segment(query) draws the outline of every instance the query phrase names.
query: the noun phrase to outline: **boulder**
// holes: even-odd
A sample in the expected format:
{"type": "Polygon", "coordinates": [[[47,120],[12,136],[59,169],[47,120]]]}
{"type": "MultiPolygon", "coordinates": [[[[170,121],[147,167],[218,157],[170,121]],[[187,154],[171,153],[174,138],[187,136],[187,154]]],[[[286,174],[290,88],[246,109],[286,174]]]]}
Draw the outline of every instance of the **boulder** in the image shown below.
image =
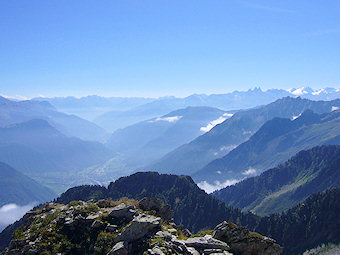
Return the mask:
{"type": "Polygon", "coordinates": [[[189,238],[183,242],[189,247],[192,247],[198,250],[207,249],[214,249],[229,250],[229,248],[228,244],[222,241],[218,240],[214,238],[210,235],[206,235],[203,237],[197,237],[189,238]]]}
{"type": "Polygon", "coordinates": [[[117,237],[115,240],[117,242],[124,241],[131,242],[142,238],[147,235],[156,233],[160,228],[160,220],[162,220],[158,217],[150,216],[152,215],[141,214],[133,219],[131,223],[127,225],[117,237]]]}
{"type": "Polygon", "coordinates": [[[140,201],[139,202],[139,206],[142,210],[147,211],[155,211],[156,215],[162,218],[165,222],[169,222],[172,219],[173,215],[173,211],[172,211],[170,206],[166,204],[161,200],[156,198],[144,198],[140,201]]]}
{"type": "Polygon", "coordinates": [[[121,203],[113,208],[111,212],[109,213],[108,217],[113,218],[124,218],[128,220],[131,220],[136,213],[135,207],[132,205],[127,205],[123,203],[121,203]]]}
{"type": "Polygon", "coordinates": [[[229,244],[231,252],[235,254],[246,255],[278,255],[282,253],[282,248],[272,239],[250,231],[244,227],[236,225],[230,222],[225,222],[225,221],[215,227],[213,235],[213,238],[220,240],[229,244]]]}
{"type": "Polygon", "coordinates": [[[126,242],[122,241],[117,243],[116,243],[114,247],[112,249],[108,254],[109,255],[128,255],[129,253],[128,248],[128,244],[126,242]]]}

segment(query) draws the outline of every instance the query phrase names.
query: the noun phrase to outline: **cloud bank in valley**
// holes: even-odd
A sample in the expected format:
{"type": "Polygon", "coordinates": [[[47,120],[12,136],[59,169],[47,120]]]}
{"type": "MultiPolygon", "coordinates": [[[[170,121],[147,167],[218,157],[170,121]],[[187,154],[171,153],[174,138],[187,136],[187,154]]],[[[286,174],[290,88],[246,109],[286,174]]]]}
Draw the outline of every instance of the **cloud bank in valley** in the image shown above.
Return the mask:
{"type": "Polygon", "coordinates": [[[208,181],[203,181],[197,184],[199,187],[200,188],[207,192],[208,194],[220,189],[224,188],[228,186],[230,186],[240,181],[241,180],[234,179],[230,179],[230,180],[223,181],[225,182],[216,181],[212,184],[207,182],[208,181]]]}
{"type": "Polygon", "coordinates": [[[247,176],[252,175],[256,175],[257,172],[255,168],[249,167],[249,169],[243,172],[242,173],[242,174],[247,176]]]}
{"type": "Polygon", "coordinates": [[[212,121],[205,126],[200,128],[201,131],[206,132],[210,131],[212,128],[219,124],[220,124],[227,119],[233,116],[233,114],[229,113],[225,113],[217,119],[212,121]]]}
{"type": "Polygon", "coordinates": [[[152,122],[165,121],[170,123],[174,123],[181,119],[184,116],[172,116],[170,117],[159,117],[153,120],[152,120],[148,122],[152,122]]]}
{"type": "Polygon", "coordinates": [[[22,206],[12,203],[11,204],[7,204],[1,207],[0,208],[0,229],[5,227],[10,224],[14,223],[15,221],[20,219],[26,212],[30,210],[34,207],[34,203],[22,206]]]}

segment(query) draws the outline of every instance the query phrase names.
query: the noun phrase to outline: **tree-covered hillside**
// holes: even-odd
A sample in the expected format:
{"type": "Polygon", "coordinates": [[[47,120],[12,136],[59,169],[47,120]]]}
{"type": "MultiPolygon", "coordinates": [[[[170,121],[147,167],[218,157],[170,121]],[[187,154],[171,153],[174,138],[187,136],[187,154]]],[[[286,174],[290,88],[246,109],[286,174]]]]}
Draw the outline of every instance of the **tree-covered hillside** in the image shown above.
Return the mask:
{"type": "Polygon", "coordinates": [[[288,209],[301,202],[309,196],[314,193],[335,187],[340,187],[340,146],[331,145],[325,146],[315,147],[309,150],[300,152],[282,165],[266,171],[259,176],[246,179],[236,184],[215,192],[213,195],[227,204],[241,209],[244,211],[249,211],[261,215],[267,215],[288,209]]]}

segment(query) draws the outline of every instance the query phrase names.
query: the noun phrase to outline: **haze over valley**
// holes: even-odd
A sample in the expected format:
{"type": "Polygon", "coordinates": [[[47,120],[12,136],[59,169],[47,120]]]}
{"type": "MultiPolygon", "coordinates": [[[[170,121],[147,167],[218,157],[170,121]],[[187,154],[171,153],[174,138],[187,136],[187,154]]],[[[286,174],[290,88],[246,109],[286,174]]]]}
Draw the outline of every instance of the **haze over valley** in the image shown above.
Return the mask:
{"type": "Polygon", "coordinates": [[[0,255],[83,255],[340,255],[340,1],[277,0],[185,1],[128,0],[124,1],[41,1],[0,1],[0,255]]]}

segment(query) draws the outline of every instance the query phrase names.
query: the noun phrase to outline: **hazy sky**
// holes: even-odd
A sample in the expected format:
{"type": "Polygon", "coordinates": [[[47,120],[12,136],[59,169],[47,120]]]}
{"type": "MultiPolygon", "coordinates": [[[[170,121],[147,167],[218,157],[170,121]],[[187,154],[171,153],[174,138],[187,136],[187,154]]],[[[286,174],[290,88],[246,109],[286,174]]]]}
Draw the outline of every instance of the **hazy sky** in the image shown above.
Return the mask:
{"type": "Polygon", "coordinates": [[[182,96],[194,93],[220,93],[260,86],[264,89],[309,86],[316,88],[329,86],[340,88],[340,1],[288,0],[280,1],[274,0],[258,1],[216,0],[147,1],[81,0],[77,1],[63,0],[54,1],[48,0],[5,0],[0,2],[0,94],[9,95],[22,95],[30,97],[40,95],[52,96],[97,94],[108,96],[156,96],[173,95],[182,96]]]}

